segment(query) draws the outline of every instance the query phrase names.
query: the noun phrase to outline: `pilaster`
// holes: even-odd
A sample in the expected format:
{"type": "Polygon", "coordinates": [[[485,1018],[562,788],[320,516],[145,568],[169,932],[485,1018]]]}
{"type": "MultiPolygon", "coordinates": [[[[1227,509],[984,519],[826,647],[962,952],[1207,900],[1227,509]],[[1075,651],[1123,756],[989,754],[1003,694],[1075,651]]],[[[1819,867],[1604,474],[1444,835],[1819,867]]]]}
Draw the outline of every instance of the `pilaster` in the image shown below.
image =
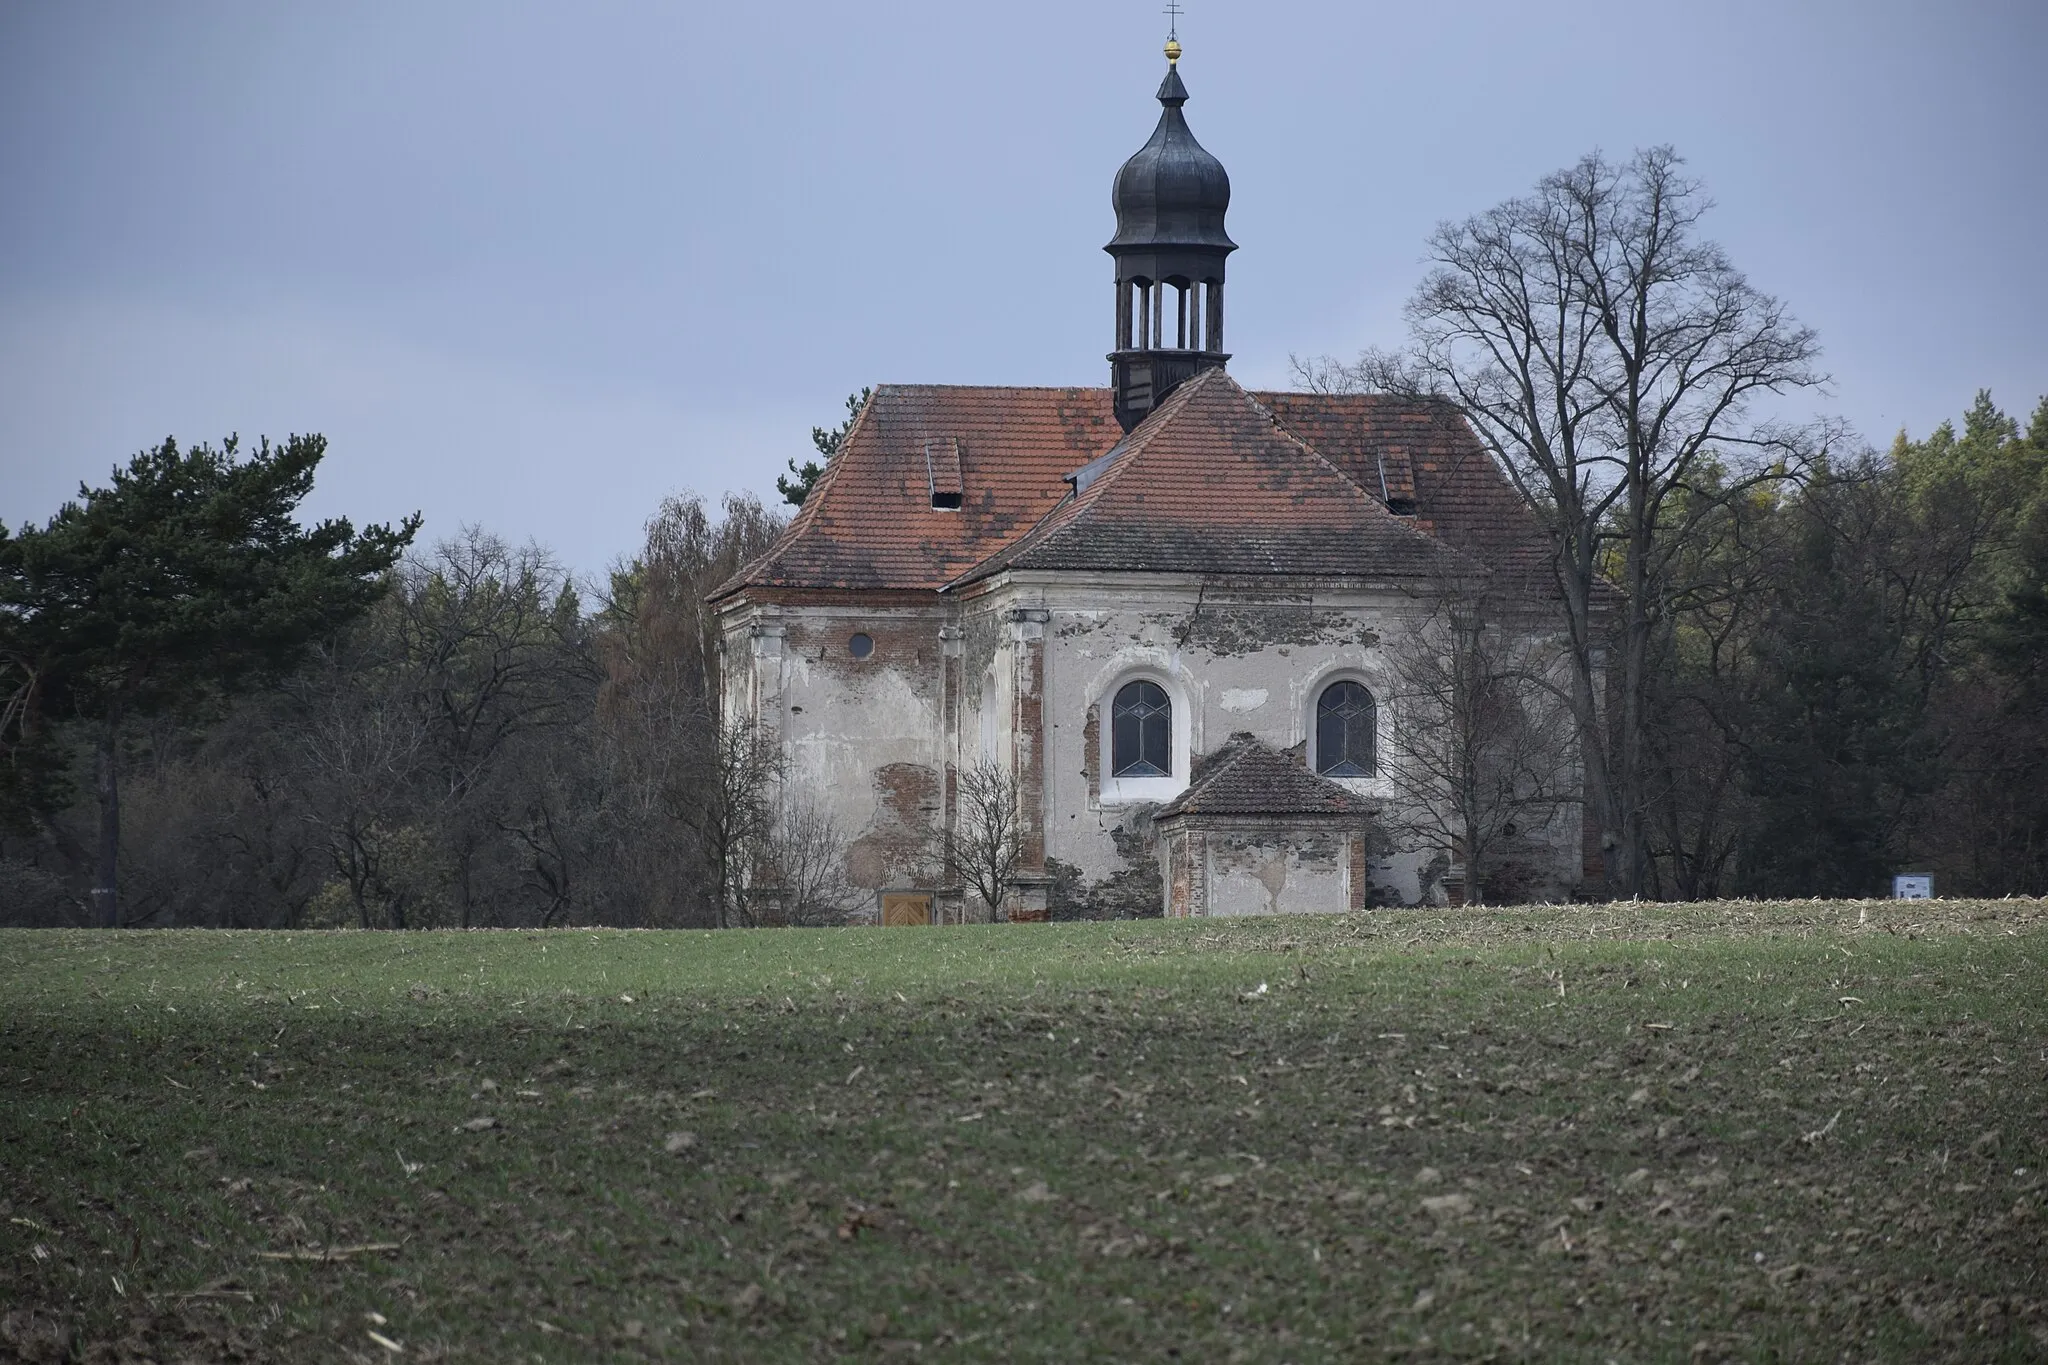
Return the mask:
{"type": "MultiPolygon", "coordinates": [[[[941,801],[942,888],[939,903],[965,907],[961,872],[958,865],[959,777],[966,746],[962,735],[964,632],[956,625],[942,625],[939,630],[940,648],[943,771],[941,801]]],[[[964,922],[964,911],[953,922],[964,922]]]]}
{"type": "Polygon", "coordinates": [[[1050,879],[1046,871],[1046,834],[1044,826],[1044,761],[1045,638],[1049,612],[1042,608],[1028,607],[1011,610],[1010,624],[1014,665],[1013,779],[1016,784],[1020,851],[1013,883],[1011,920],[1048,920],[1050,879]]]}
{"type": "Polygon", "coordinates": [[[783,658],[786,630],[778,608],[764,607],[749,630],[753,677],[754,722],[766,733],[780,737],[784,728],[784,673],[783,658]]]}

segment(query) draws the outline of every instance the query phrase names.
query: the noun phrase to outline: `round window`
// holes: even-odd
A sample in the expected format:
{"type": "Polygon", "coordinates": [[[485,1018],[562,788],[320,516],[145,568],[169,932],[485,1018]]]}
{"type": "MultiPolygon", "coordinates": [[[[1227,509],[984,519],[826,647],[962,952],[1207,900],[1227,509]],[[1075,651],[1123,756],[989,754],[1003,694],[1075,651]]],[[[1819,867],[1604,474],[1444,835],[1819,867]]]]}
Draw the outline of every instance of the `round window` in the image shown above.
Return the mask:
{"type": "Polygon", "coordinates": [[[866,659],[874,652],[874,642],[871,636],[865,633],[857,633],[852,635],[848,643],[849,650],[852,656],[857,659],[866,659]]]}

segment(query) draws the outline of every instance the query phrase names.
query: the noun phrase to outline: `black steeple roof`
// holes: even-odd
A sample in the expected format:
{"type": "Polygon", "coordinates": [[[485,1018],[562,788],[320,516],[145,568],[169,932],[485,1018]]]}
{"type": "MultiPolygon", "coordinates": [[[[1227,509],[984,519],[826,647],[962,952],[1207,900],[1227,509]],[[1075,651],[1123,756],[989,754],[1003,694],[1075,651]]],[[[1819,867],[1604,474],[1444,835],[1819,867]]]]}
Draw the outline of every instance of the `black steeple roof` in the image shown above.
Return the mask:
{"type": "Polygon", "coordinates": [[[1197,374],[1224,366],[1223,297],[1227,256],[1237,248],[1224,229],[1230,198],[1230,180],[1222,164],[1196,141],[1182,113],[1189,94],[1177,70],[1181,49],[1176,38],[1166,45],[1169,69],[1156,97],[1164,108],[1150,140],[1118,170],[1112,196],[1118,232],[1105,249],[1114,259],[1117,291],[1115,349],[1110,355],[1118,421],[1129,432],[1173,390],[1197,374]]]}
{"type": "Polygon", "coordinates": [[[1176,65],[1171,65],[1156,97],[1164,108],[1151,139],[1117,172],[1112,199],[1117,218],[1117,234],[1105,249],[1115,256],[1127,252],[1161,253],[1183,247],[1221,256],[1237,248],[1225,231],[1224,219],[1230,200],[1230,181],[1224,166],[1197,142],[1181,111],[1189,96],[1176,65]]]}

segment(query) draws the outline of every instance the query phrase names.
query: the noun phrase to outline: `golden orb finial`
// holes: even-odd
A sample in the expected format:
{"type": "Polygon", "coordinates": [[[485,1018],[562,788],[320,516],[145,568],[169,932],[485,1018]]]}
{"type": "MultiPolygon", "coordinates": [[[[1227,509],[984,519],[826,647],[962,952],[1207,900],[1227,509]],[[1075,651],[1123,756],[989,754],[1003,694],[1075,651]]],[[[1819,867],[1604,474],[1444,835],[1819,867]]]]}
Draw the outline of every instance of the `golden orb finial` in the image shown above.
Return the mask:
{"type": "Polygon", "coordinates": [[[1164,51],[1170,65],[1176,65],[1182,54],[1182,48],[1177,39],[1170,38],[1166,44],[1164,51]]]}

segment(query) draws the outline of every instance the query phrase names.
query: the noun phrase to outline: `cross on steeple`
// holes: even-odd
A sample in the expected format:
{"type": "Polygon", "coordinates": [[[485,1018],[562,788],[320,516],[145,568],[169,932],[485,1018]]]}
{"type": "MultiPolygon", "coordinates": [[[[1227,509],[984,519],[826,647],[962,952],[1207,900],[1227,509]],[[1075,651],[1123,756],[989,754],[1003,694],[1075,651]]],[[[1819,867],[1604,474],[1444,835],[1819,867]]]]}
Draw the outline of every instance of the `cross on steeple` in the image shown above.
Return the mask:
{"type": "Polygon", "coordinates": [[[1177,40],[1177,20],[1185,13],[1177,0],[1168,0],[1166,7],[1162,12],[1168,16],[1170,21],[1169,40],[1177,40]]]}

